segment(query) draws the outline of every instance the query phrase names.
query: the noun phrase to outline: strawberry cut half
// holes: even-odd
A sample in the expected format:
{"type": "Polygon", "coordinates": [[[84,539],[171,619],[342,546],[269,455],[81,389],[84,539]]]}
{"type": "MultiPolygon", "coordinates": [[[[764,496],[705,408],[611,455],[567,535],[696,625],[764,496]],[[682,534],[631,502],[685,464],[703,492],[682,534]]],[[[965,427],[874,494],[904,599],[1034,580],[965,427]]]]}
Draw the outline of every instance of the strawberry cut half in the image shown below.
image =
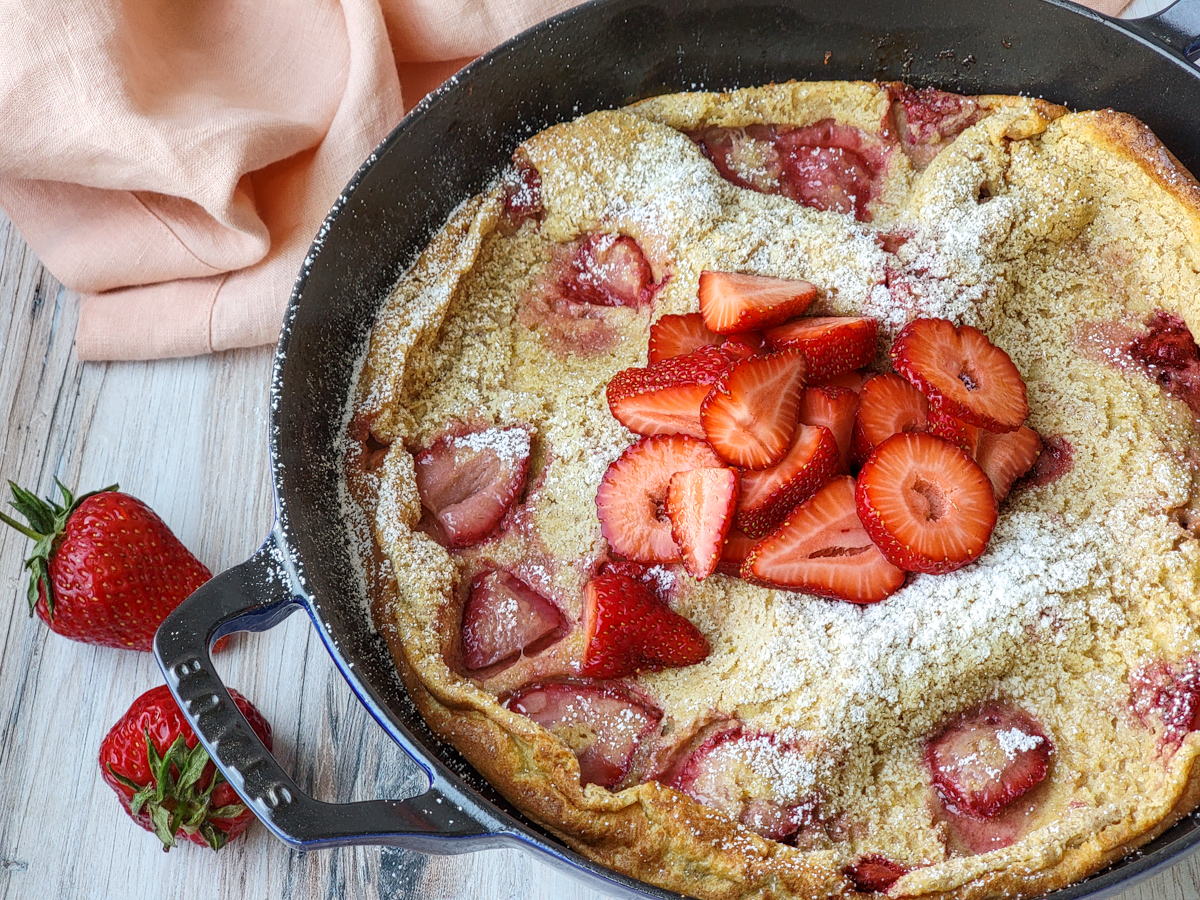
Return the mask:
{"type": "Polygon", "coordinates": [[[1029,414],[1025,385],[1017,368],[1007,353],[994,345],[983,332],[969,325],[956,326],[947,319],[913,319],[896,337],[891,353],[894,368],[929,398],[930,402],[956,418],[989,431],[999,432],[1016,430],[1029,414]]]}
{"type": "Polygon", "coordinates": [[[629,772],[639,745],[650,736],[661,720],[662,712],[617,684],[581,684],[552,682],[525,686],[502,702],[505,707],[534,721],[562,740],[578,758],[582,784],[591,783],[613,790],[629,772]]]}
{"type": "Polygon", "coordinates": [[[583,622],[585,649],[580,671],[585,676],[599,678],[621,678],[638,672],[685,667],[704,661],[710,651],[709,644],[701,632],[687,619],[673,611],[653,594],[646,585],[625,575],[610,572],[595,576],[585,587],[583,622]]]}
{"type": "Polygon", "coordinates": [[[649,303],[660,285],[656,285],[651,267],[638,243],[631,237],[617,234],[600,233],[587,235],[574,248],[574,252],[566,261],[558,277],[558,287],[563,296],[570,300],[601,306],[617,306],[636,307],[649,303]]]}
{"type": "Polygon", "coordinates": [[[515,426],[506,428],[492,428],[459,435],[445,434],[414,457],[416,485],[422,504],[440,527],[444,544],[453,549],[460,549],[479,543],[490,536],[523,490],[527,476],[531,444],[529,432],[524,427],[515,426]]]}
{"type": "Polygon", "coordinates": [[[602,533],[614,553],[635,561],[650,564],[680,561],[682,553],[671,534],[671,524],[664,511],[667,491],[671,478],[676,472],[704,468],[724,468],[724,463],[706,442],[686,435],[656,435],[643,438],[630,446],[608,467],[597,492],[596,504],[602,533]]]}
{"type": "Polygon", "coordinates": [[[750,552],[742,566],[742,576],[748,580],[860,604],[878,602],[898,590],[904,583],[905,573],[885,558],[863,527],[855,508],[855,482],[849,475],[835,478],[808,500],[795,509],[780,528],[760,541],[750,552]]]}
{"type": "Polygon", "coordinates": [[[1035,787],[1046,777],[1054,748],[1052,742],[1038,723],[1028,713],[1009,704],[992,701],[956,720],[927,743],[926,756],[934,787],[952,812],[975,818],[986,819],[995,817],[1009,804],[1035,787]]]}
{"type": "Polygon", "coordinates": [[[791,448],[779,465],[765,470],[744,472],[741,481],[741,495],[737,503],[737,525],[749,537],[760,538],[775,530],[799,504],[810,497],[836,474],[839,460],[837,443],[828,428],[798,424],[791,448]]]}
{"type": "Polygon", "coordinates": [[[716,348],[706,346],[686,355],[671,357],[644,368],[634,367],[617,372],[606,388],[606,397],[613,416],[630,430],[641,435],[662,434],[686,434],[703,439],[705,435],[700,416],[701,406],[713,386],[732,365],[730,358],[716,348]]]}
{"type": "Polygon", "coordinates": [[[739,493],[738,473],[732,469],[705,468],[678,472],[670,479],[665,506],[666,513],[671,523],[672,535],[682,551],[685,569],[692,577],[703,580],[714,572],[720,559],[726,535],[733,521],[739,493]]]}
{"type": "Polygon", "coordinates": [[[955,570],[975,560],[986,549],[997,520],[997,505],[990,480],[977,463],[951,442],[924,433],[895,434],[876,447],[859,472],[855,495],[859,516],[867,533],[891,563],[907,571],[941,574],[955,570]]]}
{"type": "Polygon", "coordinates": [[[861,465],[875,447],[894,434],[926,431],[928,427],[929,404],[924,395],[900,376],[889,373],[875,376],[866,382],[859,393],[859,404],[853,431],[851,455],[853,463],[861,465]]]}
{"type": "Polygon", "coordinates": [[[853,863],[843,868],[842,872],[851,882],[855,891],[862,893],[886,892],[899,878],[908,873],[908,868],[886,857],[876,854],[868,854],[859,858],[853,863]]]}
{"type": "Polygon", "coordinates": [[[838,473],[848,474],[854,426],[859,404],[859,395],[851,388],[832,385],[809,386],[803,390],[798,416],[800,422],[807,425],[827,427],[835,440],[838,451],[838,473]]]}
{"type": "Polygon", "coordinates": [[[555,605],[522,580],[504,570],[489,570],[476,575],[471,584],[468,599],[464,607],[461,630],[463,662],[467,670],[476,671],[514,660],[522,654],[536,652],[561,638],[566,630],[565,620],[555,605]]]}
{"type": "Polygon", "coordinates": [[[651,365],[673,357],[682,356],[706,346],[718,346],[726,339],[708,329],[699,313],[663,315],[651,325],[648,352],[648,360],[651,365]]]}
{"type": "Polygon", "coordinates": [[[798,418],[799,404],[805,376],[804,356],[797,351],[784,351],[777,353],[755,357],[738,362],[718,380],[701,406],[700,418],[708,441],[722,458],[732,465],[754,470],[769,468],[780,463],[790,447],[798,418]]]}
{"type": "Polygon", "coordinates": [[[782,279],[764,276],[708,271],[700,273],[698,292],[700,311],[706,326],[713,332],[728,335],[764,328],[781,323],[804,312],[816,297],[816,287],[807,281],[782,279]]]}
{"type": "Polygon", "coordinates": [[[1042,453],[1043,443],[1037,432],[1025,425],[1015,431],[996,434],[984,431],[979,431],[979,439],[975,457],[980,466],[991,481],[997,502],[1006,498],[1014,482],[1032,469],[1042,453]]]}
{"type": "Polygon", "coordinates": [[[793,349],[801,351],[806,359],[809,380],[829,378],[867,365],[875,359],[878,324],[875,319],[867,317],[810,317],[795,319],[767,330],[763,336],[774,350],[793,349]]]}

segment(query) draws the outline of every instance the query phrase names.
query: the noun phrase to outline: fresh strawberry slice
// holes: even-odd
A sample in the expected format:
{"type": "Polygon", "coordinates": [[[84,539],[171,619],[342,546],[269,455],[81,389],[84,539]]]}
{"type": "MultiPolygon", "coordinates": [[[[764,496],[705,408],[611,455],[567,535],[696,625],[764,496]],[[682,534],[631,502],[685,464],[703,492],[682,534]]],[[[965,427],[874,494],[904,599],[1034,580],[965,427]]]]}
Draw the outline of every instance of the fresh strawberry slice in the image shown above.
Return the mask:
{"type": "Polygon", "coordinates": [[[565,621],[555,605],[522,580],[504,570],[490,570],[477,574],[471,583],[469,596],[464,608],[462,623],[463,663],[468,670],[479,670],[512,659],[524,652],[535,652],[560,638],[565,631],[565,621]]]}
{"type": "Polygon", "coordinates": [[[739,360],[771,352],[762,333],[758,331],[748,331],[729,335],[720,346],[721,350],[732,359],[739,360]]]}
{"type": "Polygon", "coordinates": [[[707,439],[720,456],[730,464],[751,470],[765,469],[779,464],[787,453],[794,435],[805,374],[804,357],[797,351],[783,351],[738,362],[718,380],[701,406],[701,419],[707,439]]]}
{"type": "Polygon", "coordinates": [[[809,379],[809,385],[820,387],[844,387],[856,393],[860,392],[867,381],[875,375],[869,371],[863,368],[820,379],[809,379]]]}
{"type": "Polygon", "coordinates": [[[758,540],[750,537],[735,526],[730,528],[723,546],[721,556],[716,569],[722,574],[734,577],[740,577],[742,565],[752,548],[757,544],[758,540]]]}
{"type": "Polygon", "coordinates": [[[1025,711],[994,700],[953,722],[926,744],[926,759],[931,771],[933,783],[943,800],[956,813],[985,819],[994,817],[1007,805],[1039,784],[1046,776],[1054,746],[1039,724],[1025,711]]]}
{"type": "Polygon", "coordinates": [[[876,446],[894,434],[926,431],[928,427],[929,403],[923,394],[898,375],[889,373],[875,376],[866,382],[859,394],[859,404],[853,431],[851,458],[855,464],[861,464],[876,446]]]}
{"type": "Polygon", "coordinates": [[[579,760],[582,784],[593,783],[609,789],[615,788],[628,774],[636,752],[642,741],[648,739],[663,717],[660,711],[617,684],[581,684],[553,682],[527,685],[503,701],[505,707],[532,720],[560,738],[574,753],[579,760]]]}
{"type": "Polygon", "coordinates": [[[721,468],[725,465],[709,445],[701,440],[683,435],[656,435],[643,438],[633,444],[609,466],[598,489],[596,501],[602,533],[614,552],[629,559],[650,564],[680,561],[682,553],[672,536],[670,522],[662,512],[670,480],[676,472],[704,468],[721,468]]]}
{"type": "Polygon", "coordinates": [[[575,245],[573,254],[567,259],[558,277],[558,286],[563,295],[569,299],[601,306],[618,306],[637,307],[650,302],[660,285],[656,285],[651,267],[638,243],[629,236],[607,233],[597,233],[588,235],[575,245]]]}
{"type": "Polygon", "coordinates": [[[801,423],[828,428],[836,442],[838,450],[838,472],[848,474],[854,426],[859,404],[859,395],[849,388],[831,385],[809,385],[802,394],[798,417],[801,423]]]}
{"type": "Polygon", "coordinates": [[[991,481],[997,502],[1005,499],[1015,481],[1033,468],[1041,453],[1043,444],[1037,432],[1024,425],[1016,431],[996,434],[980,430],[978,445],[975,457],[980,466],[991,481]]]}
{"type": "Polygon", "coordinates": [[[816,296],[816,287],[809,282],[753,275],[706,271],[700,273],[698,291],[700,311],[707,327],[714,332],[731,335],[779,324],[804,312],[816,296]]]}
{"type": "Polygon", "coordinates": [[[987,434],[984,430],[956,418],[937,406],[930,406],[927,419],[927,433],[946,439],[957,445],[967,454],[975,459],[982,435],[987,434]]]}
{"type": "Polygon", "coordinates": [[[801,502],[807,499],[834,477],[838,466],[838,446],[832,434],[826,427],[797,424],[792,444],[782,462],[770,469],[743,472],[741,482],[741,494],[737,503],[737,525],[749,537],[760,538],[775,530],[801,502]]]}
{"type": "Polygon", "coordinates": [[[718,346],[724,341],[724,337],[711,331],[705,326],[703,318],[699,313],[690,313],[682,315],[674,314],[663,315],[651,325],[648,352],[648,360],[651,365],[673,357],[682,356],[706,346],[718,346]]]}
{"type": "Polygon", "coordinates": [[[422,503],[436,521],[448,546],[455,549],[471,546],[489,537],[524,488],[530,455],[530,434],[525,428],[515,426],[504,428],[493,428],[462,434],[445,434],[414,457],[416,486],[422,503]]]}
{"type": "Polygon", "coordinates": [[[767,330],[764,335],[768,344],[775,350],[796,349],[804,353],[809,379],[821,379],[830,377],[868,365],[875,359],[878,324],[875,319],[867,317],[801,317],[767,330]]]}
{"type": "Polygon", "coordinates": [[[994,345],[983,332],[969,325],[956,326],[947,319],[914,319],[900,332],[892,346],[891,355],[895,369],[945,412],[967,423],[995,432],[1016,430],[1029,414],[1025,385],[1018,370],[1007,353],[994,345]]]}
{"type": "Polygon", "coordinates": [[[705,659],[711,651],[707,640],[691,622],[673,611],[653,594],[645,584],[621,574],[608,573],[595,576],[585,587],[583,622],[585,649],[580,671],[585,676],[599,678],[621,678],[638,672],[690,666],[705,659]]]}
{"type": "Polygon", "coordinates": [[[905,572],[887,561],[863,528],[855,508],[855,481],[847,475],[833,479],[815,495],[796,509],[779,529],[760,541],[748,555],[742,569],[743,577],[749,580],[861,604],[878,602],[897,590],[904,584],[905,572]]]}
{"type": "Polygon", "coordinates": [[[705,434],[700,418],[701,405],[717,381],[732,365],[731,360],[718,349],[706,346],[686,355],[667,358],[646,368],[635,367],[619,371],[607,385],[606,395],[612,415],[630,430],[642,435],[661,434],[687,434],[704,439],[705,434]]]}
{"type": "Polygon", "coordinates": [[[867,533],[890,562],[908,571],[941,574],[960,568],[976,559],[986,548],[997,519],[997,505],[990,480],[977,463],[951,442],[923,433],[896,434],[877,446],[860,471],[856,489],[856,501],[860,518],[867,533]]]}
{"type": "Polygon", "coordinates": [[[853,863],[843,868],[842,872],[851,882],[855,891],[862,893],[886,892],[899,878],[908,873],[908,868],[881,855],[869,854],[859,858],[853,863]]]}
{"type": "Polygon", "coordinates": [[[718,564],[726,535],[732,523],[739,493],[738,473],[732,469],[705,468],[678,472],[670,479],[665,506],[665,511],[671,523],[672,535],[682,551],[685,569],[695,578],[702,580],[712,574],[718,564]]]}

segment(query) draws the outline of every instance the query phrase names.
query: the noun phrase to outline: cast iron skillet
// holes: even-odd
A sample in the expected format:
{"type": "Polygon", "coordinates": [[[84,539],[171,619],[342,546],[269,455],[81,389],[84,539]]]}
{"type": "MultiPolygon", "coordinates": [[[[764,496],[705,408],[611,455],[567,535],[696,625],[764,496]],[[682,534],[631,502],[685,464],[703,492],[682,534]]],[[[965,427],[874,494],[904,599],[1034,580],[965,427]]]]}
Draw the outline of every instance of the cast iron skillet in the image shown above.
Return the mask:
{"type": "MultiPolygon", "coordinates": [[[[404,693],[384,644],[370,629],[339,503],[340,443],[347,405],[374,313],[395,282],[457,204],[482,190],[529,134],[586,112],[673,90],[734,88],[790,79],[883,79],[962,92],[1039,95],[1078,108],[1114,107],[1140,116],[1188,168],[1200,173],[1200,72],[1187,60],[1200,50],[1200,0],[1183,0],[1152,20],[1119,23],[1058,0],[932,0],[915,4],[886,0],[699,0],[599,0],[540,24],[470,65],[407,116],[355,175],[322,226],[291,296],[276,354],[272,390],[270,439],[278,517],[271,535],[253,558],[211,580],[168,617],[155,638],[155,652],[172,691],[221,770],[258,817],[282,840],[299,849],[374,843],[448,854],[500,845],[522,845],[617,897],[677,897],[587,861],[519,816],[451,749],[433,737],[404,693]],[[411,799],[329,804],[312,799],[284,772],[240,715],[212,668],[209,647],[225,633],[266,630],[299,608],[308,612],[339,669],[371,714],[430,777],[429,791],[411,799]]],[[[1147,846],[1145,853],[1060,893],[1062,898],[1101,897],[1176,860],[1200,840],[1200,825],[1188,818],[1147,846]]]]}

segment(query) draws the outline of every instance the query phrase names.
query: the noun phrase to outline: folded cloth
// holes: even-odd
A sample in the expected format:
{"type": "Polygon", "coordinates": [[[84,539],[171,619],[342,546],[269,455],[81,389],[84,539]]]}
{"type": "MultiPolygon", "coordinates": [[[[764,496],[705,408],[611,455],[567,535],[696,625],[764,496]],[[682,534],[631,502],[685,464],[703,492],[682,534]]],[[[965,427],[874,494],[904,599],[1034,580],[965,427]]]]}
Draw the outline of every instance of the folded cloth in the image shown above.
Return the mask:
{"type": "MultiPolygon", "coordinates": [[[[0,20],[0,204],[42,262],[64,285],[83,294],[75,345],[80,359],[140,359],[188,355],[274,342],[294,278],[320,222],[359,164],[417,100],[473,57],[541,19],[574,5],[575,0],[214,0],[203,3],[14,0],[0,20]]],[[[1112,14],[1129,0],[1090,0],[1112,14]]]]}

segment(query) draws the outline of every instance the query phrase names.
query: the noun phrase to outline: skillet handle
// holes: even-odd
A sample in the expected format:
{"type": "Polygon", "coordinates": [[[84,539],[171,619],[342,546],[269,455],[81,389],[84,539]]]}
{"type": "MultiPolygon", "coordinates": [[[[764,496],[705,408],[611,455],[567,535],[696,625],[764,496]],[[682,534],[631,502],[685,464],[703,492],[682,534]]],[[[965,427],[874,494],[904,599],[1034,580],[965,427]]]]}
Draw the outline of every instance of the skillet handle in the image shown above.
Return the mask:
{"type": "Polygon", "coordinates": [[[273,757],[239,711],[212,666],[210,648],[217,639],[234,631],[267,631],[302,606],[283,562],[286,552],[275,531],[251,559],[214,577],[183,602],[161,625],[154,639],[154,653],[180,708],[226,779],[258,818],[286,844],[304,850],[356,844],[383,844],[438,854],[448,854],[486,848],[509,842],[499,822],[482,822],[465,810],[470,804],[460,789],[435,772],[429,790],[419,796],[402,801],[376,800],[341,804],[322,803],[303,792],[273,757]]]}
{"type": "Polygon", "coordinates": [[[1193,63],[1200,61],[1200,0],[1177,0],[1172,5],[1154,15],[1138,19],[1120,20],[1122,26],[1144,37],[1165,45],[1193,63]]]}

